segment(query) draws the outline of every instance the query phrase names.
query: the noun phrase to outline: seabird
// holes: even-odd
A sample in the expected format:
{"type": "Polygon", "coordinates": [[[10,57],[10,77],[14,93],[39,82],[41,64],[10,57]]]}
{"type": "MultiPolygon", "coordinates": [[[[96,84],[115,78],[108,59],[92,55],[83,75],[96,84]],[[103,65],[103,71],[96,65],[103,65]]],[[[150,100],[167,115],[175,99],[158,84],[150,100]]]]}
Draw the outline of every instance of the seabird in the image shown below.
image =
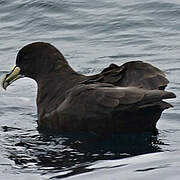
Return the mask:
{"type": "Polygon", "coordinates": [[[74,71],[60,51],[51,44],[43,42],[36,42],[24,46],[18,53],[16,59],[16,64],[10,73],[6,74],[3,79],[2,84],[3,88],[5,89],[13,82],[20,78],[25,77],[31,78],[37,82],[38,89],[37,96],[38,125],[40,128],[54,130],[61,132],[90,132],[101,135],[104,135],[120,133],[142,133],[147,132],[155,134],[157,131],[156,125],[163,111],[173,106],[162,99],[176,98],[175,94],[171,92],[165,91],[168,81],[161,70],[147,63],[140,61],[134,61],[128,62],[120,66],[112,64],[97,75],[86,76],[74,71]]]}

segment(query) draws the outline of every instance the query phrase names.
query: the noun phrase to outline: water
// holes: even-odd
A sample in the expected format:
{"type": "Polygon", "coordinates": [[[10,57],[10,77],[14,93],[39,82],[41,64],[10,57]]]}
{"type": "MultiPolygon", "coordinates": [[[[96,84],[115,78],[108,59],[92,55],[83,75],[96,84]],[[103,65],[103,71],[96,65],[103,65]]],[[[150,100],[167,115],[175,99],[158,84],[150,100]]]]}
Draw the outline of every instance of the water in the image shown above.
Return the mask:
{"type": "Polygon", "coordinates": [[[0,91],[0,119],[1,123],[0,128],[0,179],[20,180],[41,179],[92,179],[101,179],[105,180],[114,179],[139,179],[169,179],[178,180],[180,177],[180,138],[179,109],[180,105],[179,96],[180,82],[179,84],[180,66],[180,2],[177,0],[166,1],[148,0],[149,1],[137,0],[128,1],[118,0],[96,0],[92,1],[74,0],[64,1],[46,0],[0,0],[0,37],[1,41],[0,50],[0,74],[8,71],[15,61],[17,51],[24,45],[34,41],[45,41],[54,44],[65,56],[74,69],[84,74],[92,74],[98,72],[111,63],[121,64],[130,60],[141,60],[151,63],[166,72],[170,83],[167,89],[176,93],[177,98],[170,101],[175,107],[165,111],[158,123],[159,135],[156,137],[150,137],[146,135],[111,137],[108,139],[103,139],[83,134],[75,135],[71,134],[51,135],[46,135],[37,131],[36,98],[36,84],[32,80],[24,79],[18,81],[8,88],[8,92],[0,91]]]}

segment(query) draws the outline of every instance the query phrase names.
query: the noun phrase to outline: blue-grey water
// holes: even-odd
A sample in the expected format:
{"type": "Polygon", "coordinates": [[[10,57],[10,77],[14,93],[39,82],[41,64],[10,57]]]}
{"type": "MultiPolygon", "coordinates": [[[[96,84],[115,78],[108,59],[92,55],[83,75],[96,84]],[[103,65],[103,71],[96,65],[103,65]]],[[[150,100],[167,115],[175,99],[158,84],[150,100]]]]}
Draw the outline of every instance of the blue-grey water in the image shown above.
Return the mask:
{"type": "Polygon", "coordinates": [[[127,61],[134,60],[142,60],[158,67],[165,72],[170,83],[167,89],[176,93],[177,98],[170,101],[175,107],[165,111],[158,123],[159,135],[155,137],[150,137],[146,135],[111,137],[108,139],[103,139],[83,134],[79,135],[64,134],[58,135],[48,135],[38,132],[37,128],[36,99],[36,92],[37,88],[35,82],[26,78],[18,81],[11,85],[7,91],[0,90],[0,179],[15,180],[65,179],[80,180],[90,180],[94,179],[103,180],[141,180],[163,179],[180,180],[180,174],[180,101],[179,97],[180,93],[180,1],[178,0],[133,0],[129,1],[117,0],[71,0],[67,1],[63,0],[0,0],[0,75],[6,72],[14,65],[16,55],[19,49],[30,42],[39,41],[44,41],[49,42],[56,46],[65,56],[74,69],[84,74],[91,74],[99,72],[111,63],[121,64],[127,61]]]}

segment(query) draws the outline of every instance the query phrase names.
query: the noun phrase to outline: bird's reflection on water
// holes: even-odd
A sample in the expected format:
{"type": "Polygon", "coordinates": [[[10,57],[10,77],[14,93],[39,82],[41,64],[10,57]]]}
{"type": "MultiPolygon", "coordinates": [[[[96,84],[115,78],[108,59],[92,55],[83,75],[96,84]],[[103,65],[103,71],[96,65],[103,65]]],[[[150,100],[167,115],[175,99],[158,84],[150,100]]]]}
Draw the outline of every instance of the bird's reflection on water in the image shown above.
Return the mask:
{"type": "MultiPolygon", "coordinates": [[[[49,172],[57,172],[70,171],[70,173],[65,174],[57,176],[60,178],[70,176],[76,174],[87,172],[93,170],[86,167],[99,160],[108,160],[119,159],[133,156],[161,151],[160,145],[164,144],[158,139],[158,136],[152,136],[148,134],[118,135],[114,135],[103,138],[95,135],[82,133],[74,134],[61,134],[61,135],[45,133],[34,131],[27,131],[26,133],[16,129],[12,132],[16,131],[15,135],[12,133],[8,135],[9,143],[15,142],[7,147],[8,158],[14,161],[16,166],[20,169],[23,168],[23,172],[26,168],[32,170],[39,171],[45,174],[49,172]]],[[[8,129],[6,126],[5,133],[8,129]]]]}

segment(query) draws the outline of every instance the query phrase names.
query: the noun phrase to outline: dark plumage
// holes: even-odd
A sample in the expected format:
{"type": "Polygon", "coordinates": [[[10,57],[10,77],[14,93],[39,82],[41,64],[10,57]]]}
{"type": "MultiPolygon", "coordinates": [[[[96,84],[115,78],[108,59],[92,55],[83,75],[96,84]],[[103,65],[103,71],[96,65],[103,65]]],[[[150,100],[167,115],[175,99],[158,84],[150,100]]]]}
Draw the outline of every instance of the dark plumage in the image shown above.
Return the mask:
{"type": "Polygon", "coordinates": [[[92,76],[86,76],[78,73],[73,70],[60,52],[55,47],[50,44],[41,42],[36,42],[23,47],[18,53],[16,61],[16,66],[11,73],[7,74],[3,82],[3,87],[5,88],[15,80],[23,76],[29,77],[35,80],[38,85],[37,103],[38,115],[38,125],[43,128],[47,128],[57,130],[61,132],[70,131],[86,131],[104,135],[104,134],[121,133],[129,133],[150,132],[152,133],[156,131],[156,124],[163,110],[173,106],[168,103],[161,100],[165,99],[176,97],[172,92],[163,91],[168,83],[163,72],[150,64],[139,61],[128,62],[120,66],[112,64],[100,73],[92,76]]]}

